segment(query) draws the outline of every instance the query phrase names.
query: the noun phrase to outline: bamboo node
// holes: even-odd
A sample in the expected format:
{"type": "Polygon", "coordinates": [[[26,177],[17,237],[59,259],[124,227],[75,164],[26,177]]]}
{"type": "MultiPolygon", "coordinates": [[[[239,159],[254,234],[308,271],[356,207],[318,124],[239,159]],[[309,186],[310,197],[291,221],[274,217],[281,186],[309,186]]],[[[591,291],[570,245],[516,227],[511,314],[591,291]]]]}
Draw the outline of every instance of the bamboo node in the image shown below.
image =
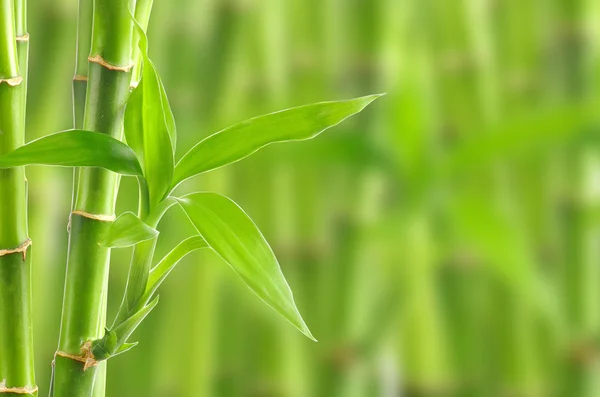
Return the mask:
{"type": "Polygon", "coordinates": [[[38,392],[38,386],[34,386],[12,387],[7,387],[6,384],[6,380],[2,380],[0,383],[0,393],[19,394],[27,394],[32,395],[38,392]]]}
{"type": "Polygon", "coordinates": [[[81,355],[77,355],[59,351],[55,352],[55,357],[58,356],[80,362],[84,364],[83,372],[84,372],[88,369],[96,366],[100,363],[95,359],[95,357],[92,352],[92,341],[87,341],[82,345],[81,350],[81,355]]]}
{"type": "Polygon", "coordinates": [[[16,39],[17,42],[28,42],[30,38],[30,37],[29,33],[25,33],[24,35],[17,36],[16,39]]]}
{"type": "Polygon", "coordinates": [[[15,87],[19,85],[23,82],[23,78],[20,76],[16,76],[18,77],[14,77],[5,79],[0,79],[0,84],[5,83],[12,87],[15,87]]]}
{"type": "Polygon", "coordinates": [[[27,260],[26,259],[27,251],[28,247],[32,245],[32,240],[28,237],[27,240],[19,246],[15,248],[7,249],[0,249],[0,257],[13,254],[20,253],[22,254],[23,261],[27,260]]]}
{"type": "Polygon", "coordinates": [[[128,65],[124,66],[120,66],[111,64],[105,60],[99,55],[94,55],[96,56],[92,56],[88,57],[88,61],[94,63],[96,63],[110,70],[117,71],[128,72],[133,68],[134,64],[132,63],[128,65]]]}
{"type": "Polygon", "coordinates": [[[83,75],[76,74],[73,78],[73,81],[83,81],[87,82],[88,81],[88,77],[83,75]]]}
{"type": "Polygon", "coordinates": [[[72,215],[77,215],[82,216],[86,218],[105,222],[112,222],[116,219],[115,215],[114,215],[92,214],[81,210],[76,210],[72,212],[72,215]]]}

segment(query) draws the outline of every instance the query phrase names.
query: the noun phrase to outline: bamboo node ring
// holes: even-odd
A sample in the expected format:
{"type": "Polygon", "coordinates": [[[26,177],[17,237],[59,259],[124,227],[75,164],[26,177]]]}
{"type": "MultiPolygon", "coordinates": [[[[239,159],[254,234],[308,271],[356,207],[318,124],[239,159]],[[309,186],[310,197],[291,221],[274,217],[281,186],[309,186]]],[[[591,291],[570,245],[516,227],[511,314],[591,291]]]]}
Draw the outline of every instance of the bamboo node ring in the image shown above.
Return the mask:
{"type": "Polygon", "coordinates": [[[32,240],[28,237],[27,240],[19,246],[15,248],[7,249],[0,249],[0,257],[13,254],[20,253],[22,254],[23,261],[27,260],[26,259],[27,251],[28,247],[32,245],[32,240]]]}
{"type": "Polygon", "coordinates": [[[6,380],[4,380],[0,382],[0,393],[19,394],[27,394],[31,395],[39,391],[37,386],[30,387],[32,386],[16,387],[7,387],[6,384],[6,380]]]}
{"type": "Polygon", "coordinates": [[[93,56],[89,56],[88,59],[89,62],[96,63],[110,70],[116,71],[129,72],[133,67],[133,63],[129,64],[130,65],[122,66],[114,65],[108,62],[102,58],[103,57],[99,55],[95,55],[93,56]]]}
{"type": "Polygon", "coordinates": [[[85,211],[80,210],[76,210],[72,212],[72,215],[77,215],[90,219],[106,222],[112,222],[116,219],[115,215],[114,215],[92,214],[85,211]]]}
{"type": "Polygon", "coordinates": [[[23,78],[20,76],[16,76],[18,77],[15,77],[3,79],[0,78],[0,84],[5,83],[12,87],[15,87],[19,85],[23,82],[23,78]]]}
{"type": "Polygon", "coordinates": [[[17,42],[28,42],[30,38],[30,37],[29,33],[25,33],[24,35],[17,36],[16,39],[17,42]]]}
{"type": "Polygon", "coordinates": [[[84,365],[83,371],[85,372],[88,369],[97,366],[99,363],[95,358],[92,352],[92,345],[91,341],[87,341],[82,345],[81,350],[82,355],[77,355],[68,353],[61,351],[56,351],[55,356],[66,358],[83,363],[84,365]]]}

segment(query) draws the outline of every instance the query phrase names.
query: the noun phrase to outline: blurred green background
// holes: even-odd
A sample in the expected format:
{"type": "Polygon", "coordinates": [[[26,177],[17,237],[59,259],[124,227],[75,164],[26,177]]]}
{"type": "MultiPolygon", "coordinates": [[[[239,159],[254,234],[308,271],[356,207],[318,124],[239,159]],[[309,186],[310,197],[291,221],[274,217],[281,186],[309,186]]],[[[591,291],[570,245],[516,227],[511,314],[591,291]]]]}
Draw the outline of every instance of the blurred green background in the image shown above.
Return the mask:
{"type": "MultiPolygon", "coordinates": [[[[109,362],[108,395],[140,397],[217,396],[281,397],[462,396],[600,396],[600,160],[595,112],[600,90],[600,2],[583,0],[156,0],[149,30],[151,54],[162,76],[178,123],[178,158],[204,136],[248,117],[306,103],[384,92],[389,93],[360,115],[312,142],[272,146],[244,161],[199,178],[188,185],[190,190],[215,190],[227,194],[243,206],[269,239],[295,292],[297,302],[319,343],[310,342],[257,300],[215,255],[204,253],[188,256],[160,290],[161,303],[135,335],[141,346],[109,362]]],[[[36,364],[41,396],[46,393],[59,330],[72,176],[69,169],[29,167],[30,221],[34,250],[34,293],[36,364]]],[[[76,0],[30,0],[31,55],[28,112],[28,140],[71,127],[71,79],[73,75],[77,4],[76,0]]],[[[157,259],[193,229],[176,209],[162,223],[157,259]]],[[[109,319],[115,314],[126,279],[130,251],[114,251],[111,273],[109,319]]],[[[118,211],[132,210],[138,201],[135,180],[123,179],[118,211]]]]}

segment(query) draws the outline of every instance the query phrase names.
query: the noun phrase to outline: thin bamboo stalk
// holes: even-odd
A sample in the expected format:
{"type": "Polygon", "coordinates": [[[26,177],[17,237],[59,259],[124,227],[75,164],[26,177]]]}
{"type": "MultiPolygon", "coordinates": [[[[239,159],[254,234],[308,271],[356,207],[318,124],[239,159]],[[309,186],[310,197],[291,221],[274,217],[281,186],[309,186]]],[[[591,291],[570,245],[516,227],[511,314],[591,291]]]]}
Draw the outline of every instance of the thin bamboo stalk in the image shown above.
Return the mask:
{"type": "MultiPolygon", "coordinates": [[[[70,226],[69,249],[59,344],[55,362],[53,392],[55,396],[90,396],[95,387],[96,396],[102,393],[104,380],[96,376],[99,371],[97,366],[87,367],[85,359],[93,359],[85,347],[86,342],[102,337],[106,320],[106,303],[110,250],[99,246],[98,242],[114,216],[116,198],[119,182],[118,176],[103,169],[82,168],[79,174],[70,226]]],[[[124,104],[128,95],[131,78],[131,57],[133,26],[130,12],[134,5],[134,1],[104,0],[95,0],[94,7],[91,52],[88,62],[89,73],[83,127],[88,130],[105,133],[117,138],[122,137],[124,104]]]]}
{"type": "MultiPolygon", "coordinates": [[[[31,242],[28,237],[27,222],[27,184],[23,167],[0,170],[0,262],[0,395],[13,395],[17,393],[27,393],[37,396],[37,387],[35,383],[33,363],[33,339],[31,319],[31,271],[30,262],[31,242]]],[[[1,0],[0,8],[0,156],[23,145],[25,137],[25,110],[28,43],[25,39],[26,26],[25,1],[1,0]]]]}

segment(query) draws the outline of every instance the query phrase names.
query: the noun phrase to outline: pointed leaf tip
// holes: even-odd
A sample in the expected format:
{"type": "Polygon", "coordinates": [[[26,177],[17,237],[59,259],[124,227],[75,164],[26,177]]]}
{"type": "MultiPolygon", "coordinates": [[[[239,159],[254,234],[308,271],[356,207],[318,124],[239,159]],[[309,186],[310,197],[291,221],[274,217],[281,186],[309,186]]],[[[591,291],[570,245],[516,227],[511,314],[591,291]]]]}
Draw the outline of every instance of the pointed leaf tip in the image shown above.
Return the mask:
{"type": "Polygon", "coordinates": [[[175,168],[172,187],[176,186],[181,182],[196,175],[216,169],[243,159],[262,148],[271,144],[281,142],[310,140],[326,130],[339,124],[348,118],[362,111],[371,103],[384,94],[377,94],[343,101],[315,103],[285,110],[253,118],[234,125],[212,135],[203,140],[184,155],[175,168]]]}
{"type": "Polygon", "coordinates": [[[158,236],[159,232],[145,223],[132,212],[125,212],[115,220],[100,243],[100,245],[109,248],[123,248],[132,246],[144,241],[149,240],[158,236]]]}
{"type": "Polygon", "coordinates": [[[293,294],[281,270],[278,262],[271,248],[255,224],[237,204],[227,197],[214,193],[194,193],[178,199],[182,208],[200,235],[206,242],[238,275],[247,286],[261,299],[311,340],[316,340],[310,331],[299,312],[294,300],[293,294]]]}

